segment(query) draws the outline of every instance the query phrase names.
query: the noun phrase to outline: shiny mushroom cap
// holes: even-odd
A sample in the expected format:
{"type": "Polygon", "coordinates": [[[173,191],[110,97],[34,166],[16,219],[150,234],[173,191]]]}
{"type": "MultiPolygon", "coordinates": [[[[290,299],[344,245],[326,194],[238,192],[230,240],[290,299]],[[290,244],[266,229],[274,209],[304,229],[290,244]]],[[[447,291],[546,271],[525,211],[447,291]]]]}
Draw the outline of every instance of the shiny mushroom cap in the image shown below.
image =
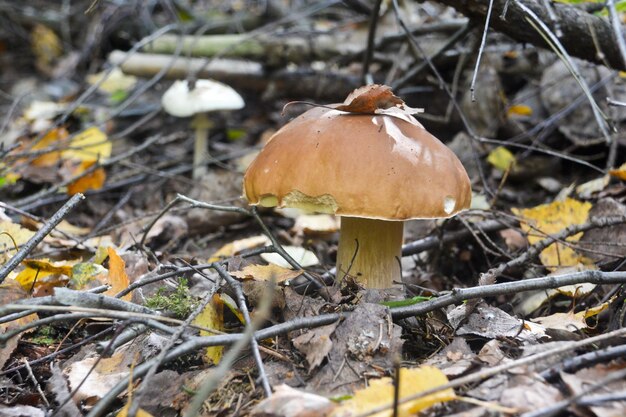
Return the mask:
{"type": "Polygon", "coordinates": [[[337,215],[387,220],[401,220],[425,218],[448,218],[469,207],[471,199],[470,181],[464,168],[454,153],[430,133],[409,113],[415,113],[392,94],[389,87],[374,85],[355,90],[343,104],[312,108],[286,125],[275,134],[248,168],[244,178],[244,193],[250,205],[293,207],[315,212],[332,213],[337,215]]]}
{"type": "Polygon", "coordinates": [[[179,80],[175,81],[162,97],[162,104],[165,111],[169,114],[176,117],[188,117],[198,113],[221,110],[236,110],[244,107],[244,102],[242,97],[233,89],[227,85],[213,80],[201,79],[196,81],[193,89],[189,90],[189,83],[185,80],[179,80]]]}

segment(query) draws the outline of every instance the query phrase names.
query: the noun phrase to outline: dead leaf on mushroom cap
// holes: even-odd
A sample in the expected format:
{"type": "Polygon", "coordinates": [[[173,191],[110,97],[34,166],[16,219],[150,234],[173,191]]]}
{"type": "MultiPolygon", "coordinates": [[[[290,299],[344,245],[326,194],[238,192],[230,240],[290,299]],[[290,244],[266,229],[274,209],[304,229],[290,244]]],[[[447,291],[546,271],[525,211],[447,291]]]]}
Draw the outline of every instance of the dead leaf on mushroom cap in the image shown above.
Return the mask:
{"type": "Polygon", "coordinates": [[[410,115],[423,112],[423,109],[412,108],[406,105],[402,99],[394,95],[390,87],[385,85],[374,84],[361,87],[350,93],[342,105],[336,107],[337,110],[353,113],[366,114],[386,114],[395,115],[398,113],[410,115]]]}

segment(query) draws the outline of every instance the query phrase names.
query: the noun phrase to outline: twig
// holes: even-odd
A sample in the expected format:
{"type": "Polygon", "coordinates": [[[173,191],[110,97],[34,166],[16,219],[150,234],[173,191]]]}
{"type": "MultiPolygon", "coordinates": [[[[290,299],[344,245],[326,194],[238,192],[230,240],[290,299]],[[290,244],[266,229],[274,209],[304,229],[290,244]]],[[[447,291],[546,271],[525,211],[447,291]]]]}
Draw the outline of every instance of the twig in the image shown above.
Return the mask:
{"type": "MultiPolygon", "coordinates": [[[[237,304],[243,315],[245,322],[248,323],[252,321],[247,306],[242,288],[240,283],[234,279],[232,277],[221,265],[216,264],[215,269],[223,280],[224,279],[234,289],[237,299],[237,304]]],[[[270,397],[272,394],[271,388],[259,350],[258,343],[255,338],[251,338],[250,342],[253,355],[255,361],[259,372],[259,377],[261,381],[266,397],[270,397]]]]}
{"type": "Polygon", "coordinates": [[[43,226],[21,249],[0,268],[0,282],[1,284],[11,271],[17,267],[20,263],[61,221],[80,201],[84,199],[83,194],[77,193],[61,207],[43,226]]]}
{"type": "Polygon", "coordinates": [[[626,44],[624,40],[623,34],[622,27],[619,17],[616,11],[615,4],[614,0],[607,0],[606,3],[609,13],[612,28],[614,37],[619,49],[620,54],[626,68],[626,44]]]}
{"type": "Polygon", "coordinates": [[[623,380],[626,376],[626,369],[622,369],[614,372],[594,383],[589,385],[585,383],[584,391],[562,401],[560,401],[550,406],[522,414],[521,417],[550,417],[559,413],[572,404],[583,398],[588,394],[596,391],[599,389],[606,389],[610,383],[623,380]]]}
{"type": "Polygon", "coordinates": [[[369,70],[374,51],[377,25],[378,23],[382,0],[376,0],[371,11],[367,43],[367,48],[364,55],[361,78],[362,83],[365,85],[374,83],[373,82],[372,76],[369,70]]]}
{"type": "Polygon", "coordinates": [[[476,61],[476,63],[473,74],[470,86],[471,100],[473,102],[475,102],[475,86],[480,64],[481,59],[484,49],[490,21],[491,15],[493,8],[493,0],[489,0],[489,3],[486,16],[485,23],[476,61]]]}
{"type": "Polygon", "coordinates": [[[549,381],[553,380],[559,376],[560,372],[566,372],[571,373],[583,368],[588,367],[597,363],[607,362],[613,359],[626,357],[626,345],[620,345],[618,346],[613,346],[600,350],[589,352],[573,358],[567,359],[560,364],[545,370],[540,373],[540,376],[549,381]]]}

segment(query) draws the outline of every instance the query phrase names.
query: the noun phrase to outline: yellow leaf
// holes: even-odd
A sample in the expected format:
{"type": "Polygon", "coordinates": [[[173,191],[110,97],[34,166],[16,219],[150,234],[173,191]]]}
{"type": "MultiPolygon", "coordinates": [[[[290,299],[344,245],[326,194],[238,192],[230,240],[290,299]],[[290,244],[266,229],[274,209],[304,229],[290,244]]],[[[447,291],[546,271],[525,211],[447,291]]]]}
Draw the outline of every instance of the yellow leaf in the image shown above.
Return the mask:
{"type": "MultiPolygon", "coordinates": [[[[550,235],[554,235],[569,226],[582,224],[587,221],[588,213],[591,208],[591,204],[587,202],[581,202],[574,199],[568,198],[563,201],[557,201],[527,209],[512,209],[513,213],[521,217],[521,229],[528,234],[528,240],[530,244],[534,244],[544,239],[550,235]]],[[[574,266],[580,263],[591,265],[592,261],[579,254],[564,244],[555,242],[541,252],[540,257],[541,262],[549,269],[553,270],[563,267],[574,266]]],[[[566,238],[567,242],[577,242],[583,234],[579,233],[566,238]]]]}
{"type": "Polygon", "coordinates": [[[236,302],[228,295],[224,293],[220,293],[219,296],[222,301],[228,308],[239,320],[244,326],[246,323],[245,319],[242,312],[239,309],[236,302]]]}
{"type": "Polygon", "coordinates": [[[110,157],[112,150],[112,144],[108,139],[106,134],[96,127],[91,127],[81,132],[74,137],[69,145],[70,149],[63,151],[63,158],[76,159],[83,161],[91,161],[93,162],[102,159],[106,159],[110,157]]]}
{"type": "MultiPolygon", "coordinates": [[[[116,417],[127,417],[130,404],[126,404],[116,415],[116,417]]],[[[136,413],[136,417],[153,417],[152,414],[151,414],[144,410],[140,408],[139,408],[136,413]]]]}
{"type": "Polygon", "coordinates": [[[227,244],[221,247],[219,250],[212,254],[208,261],[209,263],[218,261],[235,255],[244,250],[253,248],[258,246],[265,245],[269,244],[269,240],[266,236],[260,235],[238,240],[227,244]]]}
{"type": "Polygon", "coordinates": [[[0,221],[0,265],[5,263],[7,261],[14,255],[21,245],[25,244],[35,233],[9,221],[0,221]]]}
{"type": "Polygon", "coordinates": [[[490,152],[486,160],[493,166],[501,171],[506,171],[512,167],[516,162],[515,156],[505,147],[499,146],[490,152]]]}
{"type": "Polygon", "coordinates": [[[116,66],[108,75],[104,72],[93,74],[87,76],[87,82],[93,85],[98,83],[105,77],[107,78],[99,84],[98,89],[106,93],[112,94],[121,91],[127,91],[133,88],[137,81],[137,77],[125,74],[116,66]]]}
{"type": "MultiPolygon", "coordinates": [[[[370,381],[369,387],[355,392],[354,396],[340,405],[330,416],[335,417],[350,417],[367,413],[380,406],[390,406],[387,410],[373,414],[372,417],[391,417],[393,413],[392,407],[394,395],[394,387],[392,379],[388,377],[370,381]]],[[[447,377],[437,368],[430,366],[422,366],[418,368],[400,368],[399,400],[448,383],[447,377]]],[[[405,417],[413,416],[418,412],[427,408],[437,403],[449,401],[456,399],[456,395],[452,389],[445,390],[414,400],[401,404],[398,409],[398,417],[405,417]]]]}
{"type": "MultiPolygon", "coordinates": [[[[193,324],[218,331],[219,332],[223,332],[224,328],[223,307],[223,303],[219,295],[214,294],[211,300],[200,314],[194,319],[193,324]]],[[[204,359],[207,364],[217,365],[221,359],[223,351],[223,346],[212,346],[207,348],[204,355],[204,359]]],[[[203,330],[199,331],[201,336],[208,336],[215,335],[215,333],[203,330]]]]}
{"type": "Polygon", "coordinates": [[[77,289],[82,289],[101,275],[107,270],[100,265],[95,263],[88,263],[78,263],[73,266],[72,271],[72,277],[71,284],[72,288],[77,289]]]}
{"type": "Polygon", "coordinates": [[[517,104],[509,107],[507,111],[507,115],[510,116],[531,116],[533,112],[532,108],[529,106],[521,104],[517,104]]]}
{"type": "MultiPolygon", "coordinates": [[[[63,141],[67,139],[68,133],[66,129],[61,127],[53,129],[48,133],[31,148],[34,151],[54,146],[61,147],[63,143],[63,141]]],[[[45,167],[57,165],[61,157],[61,151],[53,151],[42,155],[34,159],[31,164],[35,166],[45,167]]]]}
{"type": "Polygon", "coordinates": [[[616,169],[609,170],[609,174],[621,180],[626,181],[626,162],[616,169]]]}
{"type": "Polygon", "coordinates": [[[249,265],[240,271],[231,272],[231,275],[241,279],[253,279],[259,281],[268,281],[272,279],[276,282],[283,282],[300,276],[303,272],[301,269],[296,271],[273,264],[267,265],[249,265]]]}
{"type": "MultiPolygon", "coordinates": [[[[50,275],[57,274],[64,275],[71,279],[72,273],[72,266],[66,265],[55,265],[44,259],[37,260],[29,259],[22,262],[25,267],[16,277],[15,280],[21,285],[24,290],[29,291],[33,289],[37,284],[42,282],[42,279],[50,275]]],[[[57,286],[62,285],[60,281],[57,286]]]]}
{"type": "MultiPolygon", "coordinates": [[[[80,178],[68,185],[67,190],[67,195],[73,195],[78,193],[82,193],[88,190],[98,190],[104,185],[106,178],[106,173],[104,168],[100,167],[80,178]]],[[[79,175],[97,162],[95,161],[82,161],[77,167],[73,173],[73,177],[79,175]]]]}
{"type": "MultiPolygon", "coordinates": [[[[129,278],[125,271],[125,263],[121,257],[116,252],[113,248],[109,247],[107,248],[109,259],[109,263],[108,282],[111,288],[105,292],[105,295],[113,296],[128,287],[130,283],[129,278]]],[[[130,301],[132,297],[132,292],[122,297],[123,300],[130,301]]]]}

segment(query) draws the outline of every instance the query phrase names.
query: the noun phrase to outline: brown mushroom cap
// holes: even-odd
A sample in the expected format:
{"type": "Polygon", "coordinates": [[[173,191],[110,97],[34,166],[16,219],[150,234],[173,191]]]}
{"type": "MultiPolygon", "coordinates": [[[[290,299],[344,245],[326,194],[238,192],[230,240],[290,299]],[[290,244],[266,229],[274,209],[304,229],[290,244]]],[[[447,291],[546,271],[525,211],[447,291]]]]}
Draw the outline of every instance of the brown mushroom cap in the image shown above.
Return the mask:
{"type": "Polygon", "coordinates": [[[470,182],[467,173],[455,154],[408,114],[357,114],[329,108],[316,107],[304,113],[286,125],[273,136],[249,167],[244,178],[244,194],[251,205],[291,207],[346,216],[391,220],[400,220],[426,218],[447,218],[469,207],[471,198],[470,182]]]}

